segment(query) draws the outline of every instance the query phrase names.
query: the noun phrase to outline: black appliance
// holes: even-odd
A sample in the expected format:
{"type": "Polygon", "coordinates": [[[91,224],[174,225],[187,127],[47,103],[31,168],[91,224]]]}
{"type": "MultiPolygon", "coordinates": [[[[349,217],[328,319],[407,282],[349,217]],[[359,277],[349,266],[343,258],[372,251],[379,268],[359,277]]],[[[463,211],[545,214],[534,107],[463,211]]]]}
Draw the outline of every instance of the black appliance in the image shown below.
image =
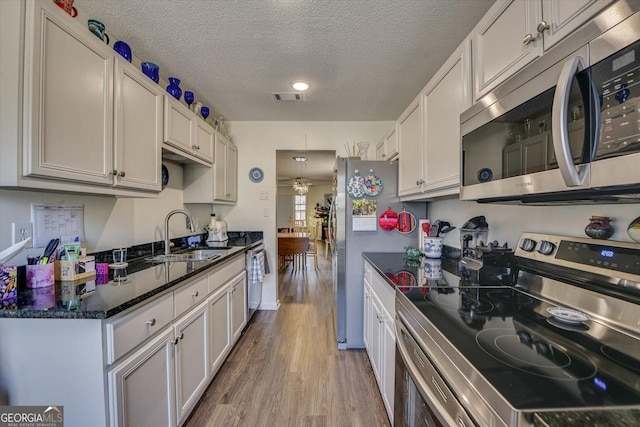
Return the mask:
{"type": "Polygon", "coordinates": [[[523,233],[515,253],[518,275],[510,285],[495,285],[467,280],[464,270],[449,269],[440,285],[429,288],[417,287],[396,292],[397,330],[395,425],[413,426],[424,425],[425,418],[432,425],[523,426],[542,425],[559,412],[571,412],[578,421],[588,412],[591,421],[605,419],[614,425],[640,425],[640,332],[638,328],[640,309],[640,245],[622,242],[614,242],[530,233],[523,233]]]}

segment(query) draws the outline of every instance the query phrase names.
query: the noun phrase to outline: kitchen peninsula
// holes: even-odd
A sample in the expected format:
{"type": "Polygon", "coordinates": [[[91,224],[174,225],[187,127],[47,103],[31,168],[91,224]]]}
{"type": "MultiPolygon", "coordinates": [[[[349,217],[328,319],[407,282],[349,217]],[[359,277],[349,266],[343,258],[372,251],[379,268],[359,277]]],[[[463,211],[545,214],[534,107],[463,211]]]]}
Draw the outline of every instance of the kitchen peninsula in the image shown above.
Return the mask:
{"type": "MultiPolygon", "coordinates": [[[[7,395],[10,405],[53,405],[64,406],[66,426],[86,426],[89,419],[92,426],[123,425],[141,425],[141,419],[154,425],[179,425],[185,420],[239,337],[247,322],[247,288],[245,252],[262,242],[262,233],[238,233],[229,246],[215,251],[220,255],[196,261],[152,263],[147,255],[129,261],[127,281],[122,283],[111,281],[81,295],[75,291],[87,285],[57,281],[54,287],[22,290],[17,309],[0,309],[0,335],[5,343],[21,344],[0,347],[0,395],[7,395]]],[[[212,249],[197,249],[204,252],[212,249]]]]}

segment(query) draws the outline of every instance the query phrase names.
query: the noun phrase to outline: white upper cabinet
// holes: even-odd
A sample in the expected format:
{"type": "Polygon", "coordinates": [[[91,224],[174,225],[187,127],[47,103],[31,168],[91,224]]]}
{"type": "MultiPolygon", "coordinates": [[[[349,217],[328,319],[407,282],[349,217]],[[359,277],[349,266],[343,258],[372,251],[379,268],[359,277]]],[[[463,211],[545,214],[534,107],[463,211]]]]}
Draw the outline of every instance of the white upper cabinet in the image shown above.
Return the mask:
{"type": "Polygon", "coordinates": [[[170,95],[165,94],[165,100],[164,137],[165,143],[164,147],[170,151],[183,155],[195,162],[210,166],[214,162],[213,151],[214,129],[195,114],[184,105],[170,95]]]}
{"type": "Polygon", "coordinates": [[[564,38],[588,20],[614,1],[615,0],[542,0],[543,22],[539,24],[536,30],[543,33],[543,43],[545,51],[564,38]]]}
{"type": "Polygon", "coordinates": [[[424,138],[425,144],[423,165],[423,180],[422,191],[426,197],[433,197],[454,194],[458,193],[460,180],[460,114],[471,106],[470,42],[467,40],[459,47],[428,84],[426,89],[423,93],[422,101],[424,105],[424,138]]]}
{"type": "Polygon", "coordinates": [[[398,156],[399,152],[398,145],[398,141],[396,129],[396,125],[395,123],[390,132],[380,141],[376,145],[376,160],[395,160],[398,156]]]}
{"type": "Polygon", "coordinates": [[[22,166],[15,169],[15,181],[2,179],[6,183],[21,186],[65,191],[125,195],[149,195],[161,191],[160,162],[162,135],[162,90],[132,65],[118,57],[115,52],[89,32],[87,28],[71,18],[52,2],[44,1],[25,1],[24,40],[24,74],[23,133],[21,141],[17,141],[18,150],[22,149],[22,166]]]}
{"type": "Polygon", "coordinates": [[[161,191],[161,171],[159,166],[161,162],[161,151],[163,131],[163,93],[162,88],[141,73],[133,65],[117,57],[116,61],[115,86],[115,104],[114,167],[115,185],[161,191]]]}
{"type": "Polygon", "coordinates": [[[613,0],[498,0],[487,13],[473,31],[474,100],[477,100],[535,59],[579,27],[600,11],[613,2],[613,0]]]}
{"type": "Polygon", "coordinates": [[[52,2],[28,2],[25,38],[25,82],[24,175],[72,180],[107,185],[112,184],[113,154],[113,53],[105,44],[88,38],[91,33],[81,33],[74,22],[52,2]]]}
{"type": "Polygon", "coordinates": [[[215,145],[215,173],[214,200],[218,202],[229,203],[235,203],[237,200],[237,149],[235,145],[220,134],[216,132],[215,145]]]}
{"type": "Polygon", "coordinates": [[[398,142],[400,154],[399,164],[398,189],[400,197],[413,195],[420,192],[420,187],[422,183],[422,165],[424,141],[423,137],[421,120],[422,118],[420,98],[420,94],[408,107],[398,120],[397,125],[398,142]]]}
{"type": "Polygon", "coordinates": [[[474,99],[476,100],[542,54],[542,44],[536,42],[536,28],[542,17],[542,10],[540,0],[498,0],[490,9],[476,28],[473,40],[473,61],[475,78],[474,85],[474,99]]]}
{"type": "Polygon", "coordinates": [[[237,147],[218,132],[214,132],[215,146],[215,164],[213,168],[198,164],[189,164],[184,167],[183,179],[184,197],[183,202],[188,203],[208,203],[235,204],[237,200],[237,147]]]}

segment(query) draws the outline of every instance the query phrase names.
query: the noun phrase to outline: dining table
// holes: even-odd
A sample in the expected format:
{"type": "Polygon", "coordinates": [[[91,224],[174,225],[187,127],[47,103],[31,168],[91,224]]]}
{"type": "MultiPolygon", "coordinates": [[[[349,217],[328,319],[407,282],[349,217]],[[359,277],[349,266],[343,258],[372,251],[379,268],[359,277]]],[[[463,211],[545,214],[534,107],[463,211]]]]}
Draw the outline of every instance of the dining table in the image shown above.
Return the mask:
{"type": "Polygon", "coordinates": [[[294,269],[306,266],[306,255],[309,249],[309,232],[277,232],[278,242],[278,251],[279,267],[282,268],[286,266],[288,261],[292,261],[294,269]]]}

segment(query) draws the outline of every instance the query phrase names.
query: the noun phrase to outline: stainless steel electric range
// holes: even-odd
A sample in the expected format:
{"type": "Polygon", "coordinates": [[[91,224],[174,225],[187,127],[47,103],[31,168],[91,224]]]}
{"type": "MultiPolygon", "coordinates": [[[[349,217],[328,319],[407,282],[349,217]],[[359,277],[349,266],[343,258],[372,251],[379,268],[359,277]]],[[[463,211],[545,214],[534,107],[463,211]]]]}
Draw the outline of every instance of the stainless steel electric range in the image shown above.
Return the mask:
{"type": "Polygon", "coordinates": [[[444,272],[442,280],[428,282],[429,286],[396,288],[397,333],[395,421],[398,426],[439,425],[517,426],[552,425],[552,417],[564,417],[578,425],[594,425],[596,421],[603,421],[602,425],[640,425],[640,245],[628,243],[526,233],[520,239],[511,270],[519,270],[511,286],[504,286],[504,277],[493,281],[489,269],[483,276],[465,271],[444,272]],[[480,283],[472,281],[470,277],[483,277],[480,283]]]}

